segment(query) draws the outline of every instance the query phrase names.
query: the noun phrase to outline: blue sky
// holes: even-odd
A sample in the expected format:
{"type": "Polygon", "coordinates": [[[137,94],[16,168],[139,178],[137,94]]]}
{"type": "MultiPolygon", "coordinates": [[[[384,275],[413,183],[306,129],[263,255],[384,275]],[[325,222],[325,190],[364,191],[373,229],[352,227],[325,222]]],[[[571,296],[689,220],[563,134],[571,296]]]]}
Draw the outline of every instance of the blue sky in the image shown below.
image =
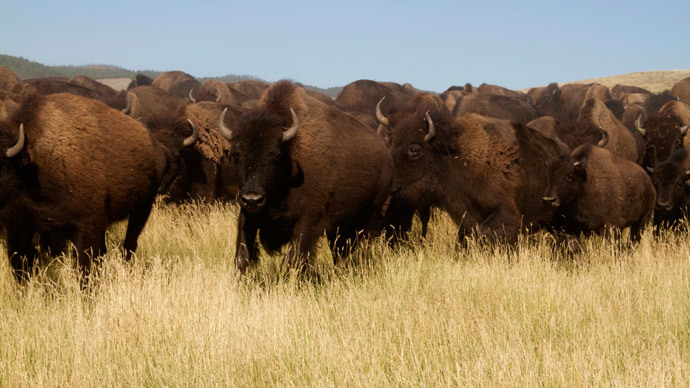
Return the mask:
{"type": "Polygon", "coordinates": [[[182,70],[198,77],[232,74],[249,74],[271,81],[286,78],[322,87],[341,86],[361,78],[402,83],[409,82],[418,88],[440,92],[452,85],[491,83],[517,89],[546,84],[553,81],[563,82],[639,71],[690,69],[690,1],[651,2],[647,1],[398,1],[200,1],[62,1],[0,0],[0,53],[18,56],[50,65],[111,64],[131,69],[182,70]]]}

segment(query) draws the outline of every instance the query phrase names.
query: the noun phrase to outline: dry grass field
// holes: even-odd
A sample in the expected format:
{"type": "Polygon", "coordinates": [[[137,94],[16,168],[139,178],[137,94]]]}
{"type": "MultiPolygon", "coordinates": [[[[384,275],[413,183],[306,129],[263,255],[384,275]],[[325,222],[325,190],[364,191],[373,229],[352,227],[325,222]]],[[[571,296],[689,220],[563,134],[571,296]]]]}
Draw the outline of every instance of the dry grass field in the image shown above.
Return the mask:
{"type": "Polygon", "coordinates": [[[558,253],[547,235],[526,238],[514,249],[484,247],[471,242],[464,249],[456,246],[456,228],[444,214],[435,213],[427,240],[421,240],[417,225],[410,242],[392,250],[383,240],[368,241],[347,261],[333,267],[330,254],[322,247],[313,263],[321,278],[305,281],[282,269],[280,257],[265,257],[240,280],[233,272],[236,209],[233,205],[157,206],[142,236],[136,260],[126,264],[115,248],[125,234],[123,224],[113,227],[108,236],[109,253],[88,291],[81,291],[68,257],[50,260],[26,286],[17,288],[5,258],[0,261],[0,387],[78,386],[292,386],[296,387],[463,386],[688,386],[690,382],[690,248],[687,229],[656,236],[648,229],[637,247],[620,249],[602,237],[585,239],[583,256],[571,260],[558,253]]]}
{"type": "Polygon", "coordinates": [[[675,83],[687,77],[690,77],[690,70],[671,70],[667,71],[653,71],[629,73],[627,74],[591,79],[565,83],[581,83],[585,84],[592,83],[599,83],[611,88],[617,84],[636,86],[644,88],[654,93],[659,93],[665,90],[670,90],[675,83]]]}

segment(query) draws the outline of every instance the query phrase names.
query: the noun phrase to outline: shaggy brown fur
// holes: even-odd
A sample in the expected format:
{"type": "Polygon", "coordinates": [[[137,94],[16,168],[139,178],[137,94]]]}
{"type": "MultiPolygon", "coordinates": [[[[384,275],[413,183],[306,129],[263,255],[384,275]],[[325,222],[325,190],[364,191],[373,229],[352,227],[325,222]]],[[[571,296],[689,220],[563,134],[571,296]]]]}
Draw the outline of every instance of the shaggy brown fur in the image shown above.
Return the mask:
{"type": "Polygon", "coordinates": [[[336,251],[342,252],[381,210],[382,205],[390,193],[393,167],[386,145],[379,136],[351,116],[310,96],[305,90],[288,81],[281,81],[271,86],[262,97],[256,109],[246,113],[232,129],[232,153],[237,156],[240,175],[240,201],[242,205],[238,225],[237,253],[235,259],[238,270],[244,271],[249,261],[257,260],[256,235],[260,231],[260,239],[264,247],[273,252],[292,241],[289,262],[297,256],[303,258],[313,252],[317,239],[325,233],[336,251]],[[299,129],[293,139],[283,140],[284,129],[293,125],[290,109],[294,109],[298,117],[299,129]]]}
{"type": "Polygon", "coordinates": [[[13,269],[18,276],[32,265],[35,252],[32,242],[34,233],[39,232],[46,246],[59,251],[66,249],[65,240],[71,240],[77,248],[80,268],[88,273],[91,264],[90,255],[105,253],[105,229],[114,221],[130,218],[123,247],[129,254],[137,248],[137,239],[148,217],[160,181],[166,167],[166,162],[161,146],[139,122],[97,101],[70,94],[54,94],[46,96],[29,95],[15,116],[1,124],[2,133],[15,133],[22,123],[26,134],[26,144],[22,153],[10,160],[2,160],[2,189],[11,193],[11,209],[5,200],[0,203],[0,217],[7,230],[7,246],[13,269]],[[41,219],[50,219],[51,228],[37,229],[41,219]],[[14,217],[18,212],[30,217],[21,223],[14,217]],[[6,179],[14,184],[7,186],[6,179]],[[21,258],[26,257],[26,266],[21,258]],[[21,204],[22,208],[12,207],[21,204]]]}
{"type": "Polygon", "coordinates": [[[398,84],[389,82],[379,82],[368,80],[359,80],[346,85],[339,93],[335,100],[342,110],[354,115],[359,119],[374,129],[378,127],[375,113],[377,104],[381,98],[385,96],[386,98],[382,104],[381,109],[384,115],[390,114],[391,107],[400,105],[413,99],[417,92],[398,84]]]}
{"type": "Polygon", "coordinates": [[[544,193],[544,201],[561,210],[565,220],[566,231],[577,235],[581,232],[604,232],[608,227],[620,230],[631,226],[631,239],[635,240],[639,239],[641,230],[651,216],[655,204],[656,194],[650,178],[640,166],[635,163],[620,157],[605,149],[591,144],[587,144],[577,148],[568,156],[551,163],[549,167],[548,186],[544,193]]]}
{"type": "Polygon", "coordinates": [[[466,96],[459,100],[453,111],[454,116],[459,116],[470,113],[476,113],[485,116],[514,121],[523,124],[530,122],[536,118],[536,114],[531,105],[526,102],[510,97],[502,95],[486,94],[475,94],[466,96]]]}
{"type": "Polygon", "coordinates": [[[682,102],[686,104],[690,104],[690,76],[673,85],[671,91],[671,95],[678,98],[682,102]]]}
{"type": "Polygon", "coordinates": [[[454,118],[443,105],[435,103],[435,96],[421,95],[389,117],[392,128],[392,153],[396,168],[396,187],[400,189],[400,195],[414,208],[431,205],[440,207],[449,213],[460,228],[461,235],[474,229],[491,240],[498,238],[514,242],[521,225],[547,223],[551,216],[547,208],[534,199],[537,192],[545,187],[545,171],[543,167],[545,161],[567,151],[565,146],[530,129],[507,121],[483,117],[475,114],[454,118]],[[432,140],[424,140],[430,130],[424,114],[428,111],[433,122],[436,133],[432,140]]]}
{"type": "Polygon", "coordinates": [[[24,87],[23,81],[9,68],[4,66],[0,66],[0,92],[3,92],[13,94],[21,94],[24,87]]]}
{"type": "Polygon", "coordinates": [[[609,142],[603,147],[617,155],[634,162],[638,162],[641,157],[638,153],[638,148],[633,135],[613,114],[599,98],[593,98],[585,101],[577,121],[585,121],[605,130],[609,136],[609,142]]]}
{"type": "Polygon", "coordinates": [[[169,71],[161,74],[152,82],[152,86],[157,87],[166,91],[173,95],[183,98],[187,98],[192,89],[198,89],[202,84],[192,76],[182,71],[169,71]]]}

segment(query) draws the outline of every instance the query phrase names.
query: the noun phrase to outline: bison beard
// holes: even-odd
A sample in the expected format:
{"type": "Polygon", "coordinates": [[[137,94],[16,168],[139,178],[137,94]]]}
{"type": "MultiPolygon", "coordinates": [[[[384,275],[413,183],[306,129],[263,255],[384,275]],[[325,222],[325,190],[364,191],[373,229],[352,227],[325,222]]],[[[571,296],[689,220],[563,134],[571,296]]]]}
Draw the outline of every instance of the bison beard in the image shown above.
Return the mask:
{"type": "Polygon", "coordinates": [[[390,192],[393,166],[383,139],[359,121],[312,96],[302,88],[283,80],[273,85],[264,93],[257,108],[244,114],[231,130],[225,127],[222,114],[219,125],[220,132],[232,143],[233,158],[237,163],[240,179],[239,197],[241,209],[238,221],[237,247],[235,261],[237,269],[243,274],[249,262],[258,260],[256,242],[257,234],[263,246],[270,252],[277,252],[284,244],[291,243],[287,262],[303,270],[303,262],[313,251],[317,241],[325,232],[337,256],[347,253],[361,231],[368,229],[373,216],[378,215],[390,192]]]}

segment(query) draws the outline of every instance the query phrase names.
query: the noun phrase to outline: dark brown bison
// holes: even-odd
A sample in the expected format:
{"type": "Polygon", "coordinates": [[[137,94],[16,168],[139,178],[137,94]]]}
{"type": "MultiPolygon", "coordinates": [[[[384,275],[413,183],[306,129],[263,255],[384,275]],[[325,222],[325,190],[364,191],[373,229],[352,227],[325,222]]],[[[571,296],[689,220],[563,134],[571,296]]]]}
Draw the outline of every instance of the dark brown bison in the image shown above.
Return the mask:
{"type": "Polygon", "coordinates": [[[231,148],[229,142],[220,134],[219,123],[223,109],[229,109],[223,119],[225,125],[233,126],[242,112],[231,106],[206,101],[188,105],[174,114],[177,120],[169,125],[151,129],[158,138],[169,147],[171,154],[177,162],[179,167],[179,172],[171,183],[166,192],[168,200],[175,202],[191,199],[198,199],[208,202],[215,200],[230,200],[235,198],[238,190],[238,180],[235,167],[230,154],[231,148]],[[194,128],[198,128],[198,141],[183,140],[183,136],[189,136],[189,130],[192,123],[194,128]]]}
{"type": "Polygon", "coordinates": [[[388,118],[392,134],[392,154],[395,164],[396,178],[395,189],[413,209],[430,205],[444,209],[460,227],[461,236],[473,229],[490,240],[500,239],[514,242],[522,225],[540,226],[549,223],[555,211],[530,196],[541,196],[546,184],[546,162],[567,151],[567,146],[520,124],[471,114],[455,119],[444,105],[435,103],[434,97],[421,95],[388,118]]]}
{"type": "Polygon", "coordinates": [[[136,74],[135,76],[130,83],[127,88],[127,90],[129,90],[139,86],[147,86],[152,85],[153,81],[154,80],[150,77],[143,74],[136,74]]]}
{"type": "Polygon", "coordinates": [[[374,107],[378,106],[378,108],[385,115],[389,114],[391,108],[399,105],[411,100],[417,93],[416,91],[405,87],[396,83],[388,82],[378,82],[370,80],[359,80],[346,85],[338,94],[335,100],[341,109],[353,115],[372,128],[378,128],[374,107]],[[378,104],[384,96],[386,99],[384,103],[378,104]]]}
{"type": "Polygon", "coordinates": [[[77,249],[79,267],[87,274],[91,265],[91,257],[105,252],[105,231],[108,226],[117,220],[129,219],[125,240],[123,245],[128,257],[137,247],[137,239],[147,220],[160,182],[166,169],[166,160],[161,146],[139,122],[97,101],[70,94],[53,94],[48,96],[28,95],[15,116],[0,125],[0,146],[3,157],[0,162],[2,168],[0,198],[0,220],[6,229],[8,254],[14,274],[20,279],[33,265],[36,250],[33,244],[34,234],[40,234],[42,245],[54,251],[65,251],[67,240],[71,240],[77,249]]]}
{"type": "Polygon", "coordinates": [[[544,193],[543,201],[559,209],[563,219],[563,226],[566,232],[577,234],[581,232],[602,232],[610,228],[621,230],[631,226],[630,236],[633,241],[639,239],[641,231],[651,216],[655,204],[656,194],[650,178],[640,166],[633,162],[620,157],[605,149],[591,144],[586,144],[575,149],[569,154],[550,164],[548,178],[548,185],[544,193]]]}
{"type": "Polygon", "coordinates": [[[173,95],[183,98],[187,98],[192,89],[198,89],[202,84],[192,76],[182,71],[169,71],[161,74],[152,82],[152,86],[157,87],[166,91],[173,95]]]}
{"type": "Polygon", "coordinates": [[[682,220],[688,215],[688,208],[690,205],[690,188],[687,183],[690,178],[690,173],[688,151],[682,147],[680,140],[676,140],[673,145],[673,149],[670,155],[667,159],[659,161],[655,155],[655,150],[653,146],[650,147],[649,152],[651,158],[657,160],[653,167],[647,167],[657,193],[656,210],[654,216],[654,224],[658,226],[670,226],[682,220]]]}
{"type": "Polygon", "coordinates": [[[458,100],[455,107],[452,111],[455,116],[459,116],[470,113],[475,113],[484,116],[514,121],[523,124],[525,124],[535,119],[536,115],[535,111],[530,104],[525,101],[503,95],[487,94],[480,93],[465,96],[458,100]]]}
{"type": "Polygon", "coordinates": [[[99,93],[95,90],[79,85],[73,84],[69,78],[57,77],[45,77],[41,78],[36,78],[25,80],[25,88],[27,92],[31,94],[45,94],[68,93],[81,96],[95,99],[100,97],[99,93]]]}
{"type": "Polygon", "coordinates": [[[544,90],[537,94],[533,94],[534,99],[531,99],[538,116],[547,115],[555,118],[562,123],[577,120],[586,101],[595,98],[601,100],[604,104],[608,101],[614,99],[606,86],[594,83],[585,85],[581,84],[567,84],[560,87],[555,82],[547,86],[544,90]]]}
{"type": "Polygon", "coordinates": [[[505,96],[525,102],[529,101],[528,95],[520,91],[516,91],[499,86],[490,84],[482,83],[477,89],[478,92],[482,94],[489,94],[505,96]]]}
{"type": "Polygon", "coordinates": [[[623,125],[613,114],[599,98],[592,98],[585,101],[578,117],[577,122],[588,122],[606,131],[609,135],[609,143],[604,147],[617,155],[637,163],[644,156],[639,154],[638,147],[632,132],[623,125]]]}
{"type": "Polygon", "coordinates": [[[256,238],[258,231],[261,243],[270,252],[276,252],[285,244],[292,242],[287,261],[294,263],[295,257],[308,257],[313,251],[317,240],[325,233],[336,252],[343,252],[362,230],[367,228],[373,216],[379,215],[390,192],[393,170],[392,162],[385,144],[376,133],[351,116],[310,96],[305,90],[287,81],[281,81],[268,88],[255,109],[244,114],[231,131],[223,127],[223,133],[231,141],[233,153],[238,164],[240,179],[239,201],[241,205],[235,261],[238,271],[244,272],[249,262],[257,260],[256,238]]]}
{"type": "Polygon", "coordinates": [[[152,120],[157,120],[160,118],[164,118],[181,109],[188,103],[182,98],[174,95],[154,86],[140,86],[127,91],[126,98],[126,107],[122,110],[132,117],[139,119],[146,123],[152,120]]]}
{"type": "Polygon", "coordinates": [[[619,84],[615,84],[611,89],[611,93],[613,97],[621,101],[628,95],[633,94],[641,94],[648,95],[652,93],[648,90],[640,87],[619,84]]]}
{"type": "Polygon", "coordinates": [[[680,101],[686,104],[690,104],[690,76],[681,80],[674,84],[670,92],[671,95],[675,97],[680,101]]]}

